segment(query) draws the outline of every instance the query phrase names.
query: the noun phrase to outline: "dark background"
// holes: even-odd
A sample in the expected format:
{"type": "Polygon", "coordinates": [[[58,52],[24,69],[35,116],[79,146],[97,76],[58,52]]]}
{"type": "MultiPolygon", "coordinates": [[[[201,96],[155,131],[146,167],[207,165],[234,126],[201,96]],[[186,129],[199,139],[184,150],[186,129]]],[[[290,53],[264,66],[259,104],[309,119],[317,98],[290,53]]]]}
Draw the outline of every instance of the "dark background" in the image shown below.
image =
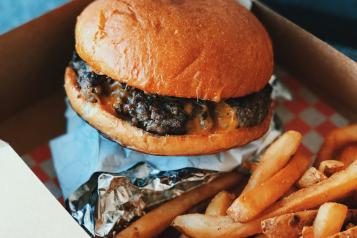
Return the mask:
{"type": "Polygon", "coordinates": [[[357,0],[260,0],[282,15],[335,47],[355,60],[357,60],[357,0]]]}

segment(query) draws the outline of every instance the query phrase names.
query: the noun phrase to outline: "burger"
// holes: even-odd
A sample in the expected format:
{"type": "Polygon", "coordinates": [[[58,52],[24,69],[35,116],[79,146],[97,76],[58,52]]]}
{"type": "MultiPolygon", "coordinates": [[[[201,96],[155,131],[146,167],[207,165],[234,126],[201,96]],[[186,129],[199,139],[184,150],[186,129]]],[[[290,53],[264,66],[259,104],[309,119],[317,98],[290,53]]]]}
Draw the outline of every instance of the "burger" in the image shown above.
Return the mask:
{"type": "Polygon", "coordinates": [[[71,106],[82,118],[108,138],[128,148],[149,154],[164,155],[192,155],[211,154],[246,144],[262,136],[269,127],[271,119],[271,88],[268,82],[271,77],[273,69],[273,57],[271,41],[265,29],[255,16],[233,0],[98,0],[91,3],[78,17],[75,32],[75,53],[65,73],[65,90],[71,106]]]}

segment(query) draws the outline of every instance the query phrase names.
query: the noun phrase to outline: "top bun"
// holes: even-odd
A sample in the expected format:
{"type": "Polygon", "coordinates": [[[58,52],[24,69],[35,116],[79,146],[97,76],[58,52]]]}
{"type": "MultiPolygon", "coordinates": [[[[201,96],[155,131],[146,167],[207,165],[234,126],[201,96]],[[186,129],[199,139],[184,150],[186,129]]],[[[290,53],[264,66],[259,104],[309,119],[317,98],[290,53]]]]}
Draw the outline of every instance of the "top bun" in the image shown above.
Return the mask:
{"type": "Polygon", "coordinates": [[[205,100],[219,101],[224,99],[240,97],[260,90],[266,85],[271,76],[273,68],[273,56],[270,38],[264,28],[254,15],[233,0],[97,0],[89,5],[78,18],[76,28],[76,49],[78,53],[97,73],[106,75],[114,79],[149,93],[186,98],[197,98],[205,100]]]}

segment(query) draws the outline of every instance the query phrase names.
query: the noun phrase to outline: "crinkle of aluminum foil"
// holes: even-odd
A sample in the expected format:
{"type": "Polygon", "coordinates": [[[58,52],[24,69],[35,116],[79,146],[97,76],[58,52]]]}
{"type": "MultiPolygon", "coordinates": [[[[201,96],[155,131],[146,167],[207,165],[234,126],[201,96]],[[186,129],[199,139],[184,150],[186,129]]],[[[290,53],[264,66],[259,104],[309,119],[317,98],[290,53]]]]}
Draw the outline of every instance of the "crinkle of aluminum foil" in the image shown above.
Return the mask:
{"type": "Polygon", "coordinates": [[[67,206],[71,214],[79,224],[85,228],[92,236],[101,237],[112,236],[115,232],[124,228],[133,220],[145,214],[146,211],[161,203],[162,203],[213,179],[218,172],[208,171],[192,168],[187,168],[171,171],[161,171],[146,162],[138,164],[126,171],[118,174],[100,173],[93,174],[89,181],[83,185],[73,194],[67,199],[67,206]]]}
{"type": "MultiPolygon", "coordinates": [[[[115,233],[126,227],[129,223],[143,215],[153,207],[166,201],[172,199],[213,179],[219,173],[214,171],[210,171],[193,168],[187,168],[170,171],[160,171],[152,165],[145,162],[141,162],[125,172],[115,174],[98,172],[92,175],[90,179],[73,193],[66,202],[67,208],[76,221],[87,230],[90,235],[98,237],[113,237],[115,233]]],[[[272,100],[292,100],[290,91],[273,75],[269,82],[273,86],[272,100]]],[[[274,128],[278,131],[282,131],[282,125],[278,117],[274,114],[274,128]]],[[[263,145],[261,150],[268,145],[263,145]]],[[[252,160],[257,160],[255,156],[252,160]]]]}

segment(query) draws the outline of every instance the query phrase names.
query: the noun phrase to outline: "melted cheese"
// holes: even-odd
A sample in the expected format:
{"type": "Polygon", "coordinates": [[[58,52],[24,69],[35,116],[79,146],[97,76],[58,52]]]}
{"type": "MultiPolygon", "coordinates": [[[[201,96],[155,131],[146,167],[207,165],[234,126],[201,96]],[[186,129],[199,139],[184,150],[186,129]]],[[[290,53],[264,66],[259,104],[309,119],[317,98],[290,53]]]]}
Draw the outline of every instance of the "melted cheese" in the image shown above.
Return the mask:
{"type": "Polygon", "coordinates": [[[208,117],[204,120],[200,115],[189,121],[187,125],[188,134],[199,134],[212,133],[213,131],[226,130],[236,129],[238,125],[238,121],[235,110],[226,103],[221,102],[216,105],[214,118],[208,117]]]}
{"type": "Polygon", "coordinates": [[[184,110],[188,115],[192,115],[191,114],[193,110],[193,105],[190,103],[186,103],[184,106],[184,110]]]}
{"type": "Polygon", "coordinates": [[[103,97],[99,98],[101,99],[100,101],[101,105],[103,108],[105,110],[113,115],[116,115],[116,113],[113,107],[113,104],[116,103],[116,99],[113,97],[103,97]]]}
{"type": "Polygon", "coordinates": [[[227,104],[223,102],[219,103],[218,103],[215,109],[216,115],[217,127],[220,129],[225,129],[225,130],[229,129],[233,129],[237,127],[238,125],[238,119],[236,113],[236,112],[232,107],[227,104]]]}
{"type": "Polygon", "coordinates": [[[186,129],[187,127],[188,134],[208,133],[210,132],[214,125],[214,122],[211,117],[207,117],[206,119],[201,118],[201,116],[196,116],[195,118],[187,122],[186,129]]]}

